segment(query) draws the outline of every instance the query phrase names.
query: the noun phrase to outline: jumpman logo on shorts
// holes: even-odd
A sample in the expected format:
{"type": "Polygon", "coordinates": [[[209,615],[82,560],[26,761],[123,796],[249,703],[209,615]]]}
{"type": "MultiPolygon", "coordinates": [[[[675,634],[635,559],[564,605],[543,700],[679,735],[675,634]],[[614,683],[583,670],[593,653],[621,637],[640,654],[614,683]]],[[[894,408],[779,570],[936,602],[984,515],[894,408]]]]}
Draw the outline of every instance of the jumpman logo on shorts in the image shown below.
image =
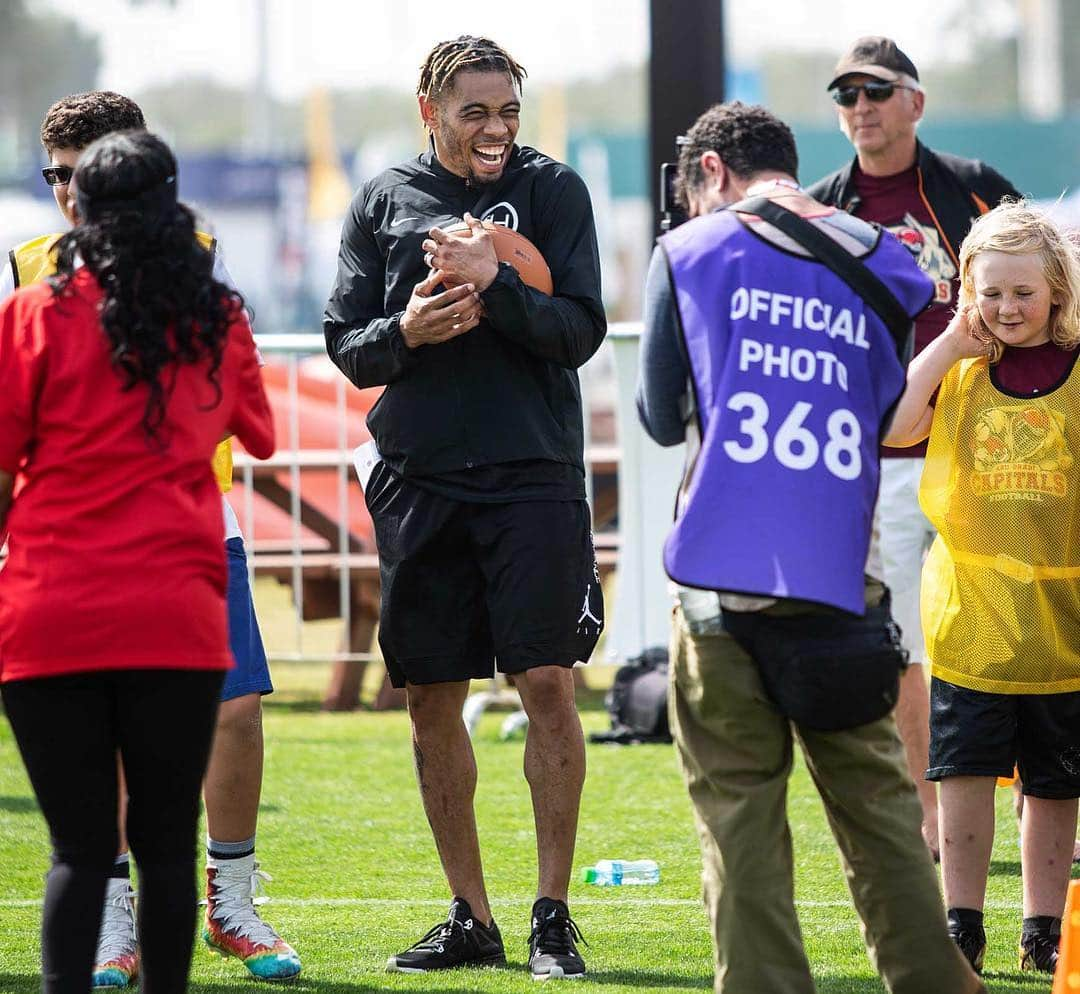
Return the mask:
{"type": "Polygon", "coordinates": [[[587,618],[599,627],[603,623],[592,613],[590,602],[591,584],[587,584],[582,613],[576,623],[580,626],[587,618]]]}

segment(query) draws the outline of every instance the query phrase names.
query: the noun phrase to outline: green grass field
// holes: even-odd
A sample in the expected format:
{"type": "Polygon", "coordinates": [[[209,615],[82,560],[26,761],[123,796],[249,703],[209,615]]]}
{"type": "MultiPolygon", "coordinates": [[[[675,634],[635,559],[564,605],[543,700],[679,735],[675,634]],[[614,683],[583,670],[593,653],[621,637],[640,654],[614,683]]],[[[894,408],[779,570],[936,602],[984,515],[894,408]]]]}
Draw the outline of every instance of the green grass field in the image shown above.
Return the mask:
{"type": "MultiPolygon", "coordinates": [[[[266,701],[267,764],[259,836],[260,861],[274,877],[264,914],[301,953],[305,973],[291,988],[329,994],[354,994],[379,990],[519,992],[536,990],[524,968],[528,915],[535,883],[534,837],[527,790],[521,773],[522,741],[499,742],[500,715],[486,715],[475,739],[480,773],[478,815],[489,887],[511,965],[504,970],[459,971],[430,977],[385,974],[385,957],[409,945],[443,916],[449,900],[414,783],[406,717],[398,713],[319,714],[316,703],[327,669],[294,664],[275,668],[279,692],[266,701]]],[[[583,950],[591,975],[572,989],[580,994],[646,990],[711,990],[711,950],[699,893],[699,857],[689,806],[670,746],[590,746],[576,868],[604,857],[654,857],[662,867],[662,882],[654,887],[601,889],[574,883],[571,908],[591,945],[583,950]]],[[[867,994],[883,990],[867,961],[820,803],[801,764],[793,777],[790,813],[796,848],[798,910],[821,994],[867,994]]],[[[25,994],[38,990],[38,932],[43,875],[47,866],[47,836],[6,723],[0,719],[0,993],[25,994]]],[[[1019,849],[1007,792],[1002,791],[986,918],[990,941],[986,973],[990,990],[998,994],[1049,990],[1049,979],[1017,973],[1014,957],[1020,922],[1019,849]]],[[[200,944],[196,947],[191,988],[197,994],[252,990],[241,964],[213,958],[200,944]]],[[[581,699],[587,731],[606,726],[599,691],[589,691],[581,699]]],[[[603,670],[589,676],[602,683],[603,670]]]]}

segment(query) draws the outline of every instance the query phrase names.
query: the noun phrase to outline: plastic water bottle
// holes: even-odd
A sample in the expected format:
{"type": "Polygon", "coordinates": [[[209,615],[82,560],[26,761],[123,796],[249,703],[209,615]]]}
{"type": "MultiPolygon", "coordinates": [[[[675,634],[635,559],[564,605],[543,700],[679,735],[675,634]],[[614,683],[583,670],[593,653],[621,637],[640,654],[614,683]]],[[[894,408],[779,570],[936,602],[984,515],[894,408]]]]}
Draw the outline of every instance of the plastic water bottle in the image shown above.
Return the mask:
{"type": "Polygon", "coordinates": [[[605,859],[597,862],[594,867],[585,868],[582,873],[582,880],[587,883],[603,886],[636,885],[659,884],[660,876],[659,866],[655,861],[647,859],[635,860],[613,860],[605,859]]]}

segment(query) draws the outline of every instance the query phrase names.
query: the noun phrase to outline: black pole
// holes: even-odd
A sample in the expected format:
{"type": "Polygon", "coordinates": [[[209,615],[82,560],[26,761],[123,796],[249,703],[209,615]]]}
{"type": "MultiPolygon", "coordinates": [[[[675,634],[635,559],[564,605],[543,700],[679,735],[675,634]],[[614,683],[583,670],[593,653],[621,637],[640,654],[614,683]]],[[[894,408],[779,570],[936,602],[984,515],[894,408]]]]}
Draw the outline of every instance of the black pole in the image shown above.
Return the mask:
{"type": "Polygon", "coordinates": [[[655,232],[659,231],[660,213],[659,204],[660,164],[675,157],[675,137],[683,133],[706,108],[724,99],[725,69],[723,19],[723,0],[650,0],[651,21],[650,25],[649,112],[649,177],[655,232]]]}

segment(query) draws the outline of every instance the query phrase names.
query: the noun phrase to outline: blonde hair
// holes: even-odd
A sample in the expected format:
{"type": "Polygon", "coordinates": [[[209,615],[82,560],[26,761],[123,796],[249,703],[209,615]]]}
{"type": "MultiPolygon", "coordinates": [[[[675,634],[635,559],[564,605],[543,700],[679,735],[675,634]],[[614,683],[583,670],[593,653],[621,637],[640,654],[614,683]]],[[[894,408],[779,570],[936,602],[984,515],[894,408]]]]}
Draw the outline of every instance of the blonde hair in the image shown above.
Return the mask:
{"type": "MultiPolygon", "coordinates": [[[[1061,349],[1074,349],[1080,342],[1080,248],[1045,213],[1023,200],[1006,201],[974,222],[960,249],[960,290],[958,304],[960,310],[977,311],[975,290],[971,264],[980,253],[995,251],[1016,255],[1038,253],[1041,257],[1043,274],[1050,288],[1053,300],[1048,325],[1049,338],[1061,349]]],[[[972,329],[978,338],[988,344],[991,364],[998,362],[1004,351],[1004,344],[991,334],[981,319],[972,323],[972,329]]]]}

